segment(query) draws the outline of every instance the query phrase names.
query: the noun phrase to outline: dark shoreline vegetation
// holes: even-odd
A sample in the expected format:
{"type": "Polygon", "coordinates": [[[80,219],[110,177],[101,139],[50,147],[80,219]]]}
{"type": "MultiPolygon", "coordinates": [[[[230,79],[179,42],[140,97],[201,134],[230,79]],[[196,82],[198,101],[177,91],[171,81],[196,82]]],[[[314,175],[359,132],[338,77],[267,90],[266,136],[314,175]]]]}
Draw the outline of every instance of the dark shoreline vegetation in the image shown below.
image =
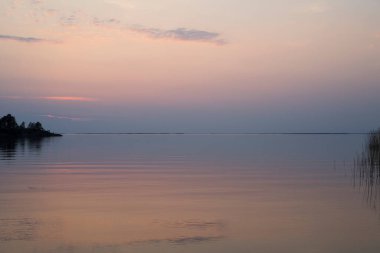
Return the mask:
{"type": "Polygon", "coordinates": [[[50,130],[45,130],[40,122],[30,122],[27,127],[23,121],[19,126],[14,116],[8,114],[0,119],[0,137],[5,138],[34,138],[53,137],[57,137],[63,135],[55,133],[48,131],[50,130]]]}
{"type": "Polygon", "coordinates": [[[376,131],[369,132],[362,154],[355,160],[354,177],[354,186],[358,188],[363,191],[364,196],[366,200],[371,207],[375,209],[379,209],[380,201],[380,128],[376,131]]]}
{"type": "Polygon", "coordinates": [[[268,133],[256,132],[247,132],[243,133],[233,132],[219,132],[221,133],[215,132],[198,132],[200,133],[194,132],[76,132],[74,133],[67,133],[67,134],[90,135],[366,135],[369,133],[349,132],[345,133],[337,132],[321,132],[323,133],[315,132],[306,132],[302,133],[292,132],[287,132],[283,133],[279,132],[268,133]]]}

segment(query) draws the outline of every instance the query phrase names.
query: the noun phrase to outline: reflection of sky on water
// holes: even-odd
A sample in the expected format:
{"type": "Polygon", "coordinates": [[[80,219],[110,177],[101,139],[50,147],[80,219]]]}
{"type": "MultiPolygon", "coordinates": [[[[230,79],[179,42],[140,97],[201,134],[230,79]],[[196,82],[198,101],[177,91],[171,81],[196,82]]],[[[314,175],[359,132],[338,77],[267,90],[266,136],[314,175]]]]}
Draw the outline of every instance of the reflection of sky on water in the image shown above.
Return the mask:
{"type": "MultiPolygon", "coordinates": [[[[129,163],[142,161],[144,165],[148,163],[158,164],[163,163],[181,163],[188,162],[192,164],[197,163],[201,164],[233,166],[262,165],[282,165],[287,166],[293,162],[298,163],[312,164],[316,162],[338,162],[343,161],[352,162],[352,155],[359,150],[358,144],[362,139],[363,135],[67,135],[62,138],[51,138],[33,141],[29,144],[28,151],[38,151],[42,145],[47,146],[41,154],[40,161],[45,162],[51,161],[64,163],[89,164],[120,163],[124,165],[127,158],[129,163]]],[[[25,146],[25,139],[12,144],[19,148],[7,148],[12,152],[25,150],[18,146],[25,146]]],[[[19,156],[17,161],[28,160],[28,154],[19,156]]],[[[6,149],[1,147],[2,154],[6,149]]]]}
{"type": "Polygon", "coordinates": [[[33,151],[35,146],[18,144],[12,160],[1,160],[0,165],[0,221],[4,228],[0,234],[0,251],[25,252],[225,252],[301,252],[377,252],[380,246],[377,239],[380,233],[376,217],[362,202],[362,196],[352,188],[350,180],[353,158],[360,150],[364,137],[360,135],[298,136],[266,135],[165,135],[149,136],[139,135],[103,136],[69,135],[59,138],[43,141],[38,152],[33,151]]]}
{"type": "Polygon", "coordinates": [[[26,241],[32,240],[38,225],[38,221],[34,219],[30,218],[15,218],[11,219],[3,218],[5,219],[0,219],[0,227],[2,228],[0,231],[0,242],[3,241],[23,241],[28,240],[26,241]]]}

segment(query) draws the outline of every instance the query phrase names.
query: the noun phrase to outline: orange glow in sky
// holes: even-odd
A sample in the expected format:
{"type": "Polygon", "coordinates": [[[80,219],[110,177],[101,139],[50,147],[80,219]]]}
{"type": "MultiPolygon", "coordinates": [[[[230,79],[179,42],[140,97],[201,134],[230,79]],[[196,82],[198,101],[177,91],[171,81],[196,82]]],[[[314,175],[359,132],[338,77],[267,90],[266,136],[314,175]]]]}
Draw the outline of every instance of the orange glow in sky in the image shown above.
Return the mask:
{"type": "Polygon", "coordinates": [[[89,102],[96,101],[96,99],[92,98],[85,97],[81,97],[63,96],[53,96],[49,97],[41,97],[41,99],[60,101],[74,101],[89,102]]]}

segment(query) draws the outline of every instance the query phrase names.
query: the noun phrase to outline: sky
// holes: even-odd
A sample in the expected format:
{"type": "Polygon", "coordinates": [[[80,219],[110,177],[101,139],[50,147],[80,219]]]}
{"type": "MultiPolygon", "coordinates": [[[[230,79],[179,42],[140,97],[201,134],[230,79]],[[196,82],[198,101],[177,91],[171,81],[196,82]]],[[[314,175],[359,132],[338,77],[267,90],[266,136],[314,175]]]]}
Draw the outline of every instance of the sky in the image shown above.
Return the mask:
{"type": "Polygon", "coordinates": [[[20,121],[41,121],[46,128],[63,133],[94,132],[176,132],[199,133],[293,132],[363,132],[380,127],[379,109],[380,103],[380,0],[265,0],[58,0],[0,0],[0,114],[12,113],[20,121]]]}

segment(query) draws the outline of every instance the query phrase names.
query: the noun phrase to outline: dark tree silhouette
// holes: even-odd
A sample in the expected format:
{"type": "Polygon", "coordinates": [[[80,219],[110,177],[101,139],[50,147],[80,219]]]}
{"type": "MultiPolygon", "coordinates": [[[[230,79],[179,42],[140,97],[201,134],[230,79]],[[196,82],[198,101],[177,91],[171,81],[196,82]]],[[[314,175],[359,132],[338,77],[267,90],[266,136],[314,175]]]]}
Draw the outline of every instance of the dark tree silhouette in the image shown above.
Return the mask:
{"type": "Polygon", "coordinates": [[[16,121],[15,117],[14,117],[10,114],[8,114],[0,119],[0,129],[17,129],[18,127],[18,125],[16,121]]]}
{"type": "Polygon", "coordinates": [[[25,122],[24,122],[19,126],[16,121],[15,117],[10,114],[9,114],[1,118],[0,119],[0,136],[21,137],[44,137],[61,136],[61,135],[45,130],[40,122],[31,122],[29,123],[27,128],[25,128],[25,122]]]}

